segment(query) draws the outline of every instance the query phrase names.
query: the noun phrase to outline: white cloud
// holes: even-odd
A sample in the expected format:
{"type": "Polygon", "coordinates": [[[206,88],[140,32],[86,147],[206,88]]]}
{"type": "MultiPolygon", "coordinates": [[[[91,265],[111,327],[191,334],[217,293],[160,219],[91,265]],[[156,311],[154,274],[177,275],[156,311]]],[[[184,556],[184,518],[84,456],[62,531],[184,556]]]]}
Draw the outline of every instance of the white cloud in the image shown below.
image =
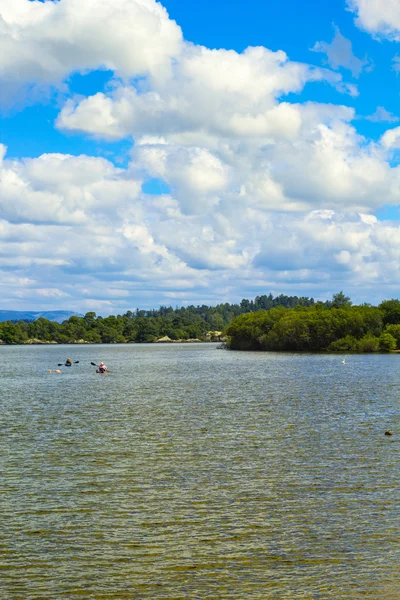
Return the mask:
{"type": "Polygon", "coordinates": [[[85,156],[76,157],[68,155],[54,154],[46,154],[36,159],[28,159],[20,161],[3,159],[0,163],[0,217],[11,222],[42,223],[56,223],[73,225],[83,225],[96,214],[104,218],[109,212],[117,210],[119,205],[137,197],[141,188],[141,181],[118,169],[105,159],[85,156]]]}
{"type": "Polygon", "coordinates": [[[397,204],[400,199],[397,190],[391,186],[398,184],[399,170],[395,168],[391,169],[384,156],[374,144],[366,144],[364,139],[360,137],[352,127],[344,123],[340,123],[333,127],[320,125],[314,135],[308,139],[303,139],[292,145],[282,145],[274,159],[276,176],[284,184],[286,196],[308,202],[309,207],[316,206],[343,210],[370,210],[392,200],[397,204]]]}
{"type": "Polygon", "coordinates": [[[301,91],[307,82],[326,81],[352,94],[354,89],[345,87],[340,76],[329,71],[290,61],[284,51],[273,52],[264,47],[248,48],[240,54],[232,50],[212,50],[199,46],[185,44],[179,58],[175,63],[171,76],[142,90],[131,86],[119,86],[109,95],[99,93],[83,100],[68,102],[59,116],[58,127],[82,131],[111,138],[118,138],[127,135],[169,135],[175,133],[199,132],[205,129],[213,135],[226,136],[271,136],[289,138],[297,132],[300,122],[297,108],[289,103],[280,103],[276,100],[284,94],[301,91]]]}
{"type": "Polygon", "coordinates": [[[392,129],[387,130],[383,135],[381,139],[381,145],[387,150],[400,148],[400,126],[392,129]]]}
{"type": "Polygon", "coordinates": [[[285,102],[279,102],[280,97],[291,92],[300,92],[307,82],[326,81],[348,93],[355,93],[353,88],[344,86],[341,76],[330,71],[290,61],[284,51],[273,52],[265,48],[248,48],[240,54],[232,50],[214,50],[186,44],[179,60],[175,63],[171,77],[155,82],[144,90],[122,84],[116,87],[110,94],[98,93],[88,98],[68,101],[58,117],[57,124],[59,128],[80,131],[112,139],[131,135],[135,137],[146,135],[164,136],[192,134],[243,138],[247,137],[262,138],[266,137],[292,139],[298,132],[301,122],[298,106],[285,102]]]}
{"type": "Polygon", "coordinates": [[[345,265],[347,265],[351,263],[351,255],[349,251],[347,250],[343,250],[339,252],[335,257],[338,263],[345,265]]]}
{"type": "Polygon", "coordinates": [[[150,73],[154,78],[165,77],[170,68],[171,60],[179,54],[182,42],[182,33],[176,23],[170,19],[164,7],[154,0],[66,0],[39,2],[27,0],[0,0],[0,70],[3,81],[3,95],[6,95],[6,86],[13,95],[20,85],[32,84],[43,85],[58,84],[71,73],[105,68],[113,71],[121,77],[131,77],[150,73]]]}
{"type": "Polygon", "coordinates": [[[71,295],[57,288],[38,288],[36,289],[32,289],[32,293],[42,297],[49,298],[62,298],[62,299],[70,296],[71,295]]]}
{"type": "Polygon", "coordinates": [[[398,186],[400,173],[398,168],[391,168],[384,153],[390,149],[384,138],[381,145],[366,142],[346,120],[354,113],[326,108],[326,115],[319,105],[308,105],[298,108],[302,123],[297,135],[289,141],[284,139],[238,142],[234,140],[219,140],[211,150],[192,146],[188,147],[164,140],[160,143],[137,143],[133,155],[135,160],[153,177],[163,178],[170,186],[181,210],[187,214],[204,212],[219,207],[228,214],[247,206],[252,206],[260,209],[299,212],[319,208],[367,212],[387,203],[398,204],[400,200],[398,186]]]}
{"type": "Polygon", "coordinates": [[[377,0],[348,0],[348,4],[350,9],[357,13],[357,17],[356,21],[358,26],[372,34],[388,38],[396,41],[400,41],[400,6],[397,0],[386,0],[378,2],[377,0]]]}
{"type": "Polygon", "coordinates": [[[149,144],[139,143],[133,154],[138,163],[153,177],[161,178],[171,186],[179,203],[179,209],[187,213],[204,212],[219,203],[219,195],[228,189],[231,176],[229,166],[214,154],[204,148],[194,147],[187,148],[182,146],[164,144],[149,144]]]}
{"type": "MultiPolygon", "coordinates": [[[[380,282],[379,293],[392,284],[400,266],[400,228],[398,224],[380,222],[371,214],[344,213],[330,208],[309,211],[310,200],[305,199],[302,213],[270,211],[268,197],[272,195],[274,203],[295,201],[287,198],[288,182],[277,183],[278,174],[271,171],[269,185],[262,163],[247,174],[246,191],[237,189],[234,168],[227,177],[212,176],[209,184],[199,192],[196,178],[191,179],[191,161],[200,157],[201,169],[225,173],[225,167],[203,150],[199,154],[192,149],[161,144],[154,149],[164,148],[166,155],[161,161],[177,160],[174,180],[178,189],[186,185],[198,197],[218,194],[219,202],[210,210],[182,210],[188,206],[179,196],[147,196],[138,191],[138,182],[131,177],[137,169],[133,163],[128,169],[117,169],[103,159],[50,155],[23,161],[4,161],[2,167],[25,185],[24,207],[26,218],[21,218],[21,203],[11,202],[0,224],[0,267],[5,297],[14,306],[25,307],[36,300],[42,306],[56,306],[61,299],[66,307],[81,310],[90,305],[98,310],[114,312],[146,304],[152,306],[165,302],[175,293],[182,302],[223,301],[229,289],[229,300],[245,295],[244,290],[252,289],[254,294],[268,292],[312,293],[317,296],[328,290],[370,289],[380,282]],[[48,193],[57,198],[61,190],[64,198],[74,197],[77,186],[81,191],[82,220],[77,227],[69,218],[61,219],[55,210],[47,221],[41,218],[42,208],[37,202],[37,187],[45,198],[48,193]],[[90,201],[83,201],[85,187],[90,189],[90,201]],[[189,172],[179,178],[179,164],[189,172]],[[60,182],[54,180],[54,170],[60,170],[60,182]],[[134,186],[131,196],[126,192],[125,184],[134,186]],[[5,275],[11,267],[14,271],[12,279],[5,275]],[[104,207],[108,191],[112,200],[104,207]]],[[[314,152],[332,151],[332,141],[321,138],[314,152]]],[[[326,182],[326,189],[319,182],[319,193],[326,198],[333,179],[326,182]]],[[[362,191],[359,173],[352,182],[344,184],[362,191]]],[[[340,135],[334,144],[344,143],[340,135]]],[[[372,167],[359,167],[360,173],[372,167]]],[[[305,162],[313,156],[305,154],[305,162]]],[[[328,177],[324,170],[321,179],[328,177]]]]}
{"type": "Polygon", "coordinates": [[[295,138],[260,141],[212,138],[212,148],[177,144],[172,139],[149,136],[139,139],[133,151],[131,163],[127,169],[118,169],[102,158],[48,154],[35,159],[3,160],[1,170],[0,268],[15,268],[17,278],[29,276],[36,282],[19,291],[10,283],[4,292],[21,303],[38,296],[37,289],[50,290],[39,297],[50,306],[55,300],[55,288],[66,294],[64,302],[69,308],[78,308],[83,298],[110,302],[110,311],[133,307],[131,303],[152,305],[169,300],[163,293],[178,293],[188,301],[196,302],[205,297],[220,301],[219,290],[230,288],[232,294],[244,295],[241,289],[257,286],[254,282],[267,281],[270,290],[299,292],[308,283],[307,293],[321,291],[331,284],[334,292],[348,282],[362,286],[374,285],[378,277],[388,278],[387,263],[393,268],[400,257],[394,242],[400,236],[398,226],[379,223],[368,212],[385,203],[400,204],[399,171],[386,162],[386,150],[391,151],[391,143],[367,144],[348,122],[354,112],[343,107],[309,104],[298,107],[301,125],[295,138]],[[150,176],[163,178],[171,187],[171,195],[145,196],[140,189],[144,171],[150,176]]]}

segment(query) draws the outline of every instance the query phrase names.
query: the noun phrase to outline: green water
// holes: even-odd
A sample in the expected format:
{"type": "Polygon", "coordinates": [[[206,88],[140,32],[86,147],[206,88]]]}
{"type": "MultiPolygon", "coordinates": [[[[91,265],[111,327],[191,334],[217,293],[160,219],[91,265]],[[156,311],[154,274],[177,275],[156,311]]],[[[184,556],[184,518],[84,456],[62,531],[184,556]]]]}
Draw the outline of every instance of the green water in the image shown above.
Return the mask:
{"type": "Polygon", "coordinates": [[[0,347],[0,599],[15,600],[92,598],[97,599],[320,599],[400,599],[400,525],[399,444],[400,355],[349,356],[343,366],[339,356],[227,352],[212,344],[180,345],[0,347]],[[68,356],[81,363],[59,375],[46,373],[68,356]],[[104,360],[113,373],[97,376],[89,362],[104,360]],[[387,428],[393,431],[393,437],[383,435],[387,428]]]}

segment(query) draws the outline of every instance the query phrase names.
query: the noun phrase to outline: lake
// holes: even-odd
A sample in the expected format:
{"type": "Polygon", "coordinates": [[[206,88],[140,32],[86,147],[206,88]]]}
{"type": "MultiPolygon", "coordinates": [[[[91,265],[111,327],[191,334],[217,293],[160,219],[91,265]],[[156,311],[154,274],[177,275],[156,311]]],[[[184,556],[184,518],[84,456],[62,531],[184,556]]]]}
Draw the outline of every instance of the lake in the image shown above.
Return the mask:
{"type": "Polygon", "coordinates": [[[169,345],[39,346],[0,346],[0,598],[5,600],[66,599],[267,599],[398,599],[400,595],[400,524],[399,439],[400,355],[354,355],[345,357],[333,355],[231,352],[217,349],[217,344],[169,345]],[[106,362],[112,373],[98,376],[89,362],[106,362]],[[54,368],[68,357],[80,363],[55,375],[54,368]],[[383,435],[390,428],[394,436],[383,435]]]}

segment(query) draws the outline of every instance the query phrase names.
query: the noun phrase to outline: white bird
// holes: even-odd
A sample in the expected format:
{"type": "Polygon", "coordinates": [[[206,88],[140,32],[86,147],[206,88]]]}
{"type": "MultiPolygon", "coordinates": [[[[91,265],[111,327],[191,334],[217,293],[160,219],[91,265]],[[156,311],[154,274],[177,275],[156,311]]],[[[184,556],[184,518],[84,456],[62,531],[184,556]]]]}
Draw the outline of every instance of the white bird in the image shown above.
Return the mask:
{"type": "Polygon", "coordinates": [[[345,358],[343,361],[342,359],[342,364],[347,364],[345,362],[345,358]]]}

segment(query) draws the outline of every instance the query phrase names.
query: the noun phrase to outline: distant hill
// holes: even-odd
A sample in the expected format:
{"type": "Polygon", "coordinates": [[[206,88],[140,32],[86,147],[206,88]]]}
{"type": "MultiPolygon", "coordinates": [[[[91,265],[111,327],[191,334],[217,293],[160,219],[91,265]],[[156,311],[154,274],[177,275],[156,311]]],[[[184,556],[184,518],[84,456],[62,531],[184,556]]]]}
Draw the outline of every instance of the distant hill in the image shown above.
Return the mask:
{"type": "Polygon", "coordinates": [[[49,311],[22,311],[4,310],[0,310],[0,322],[9,321],[19,321],[23,320],[28,321],[34,321],[41,317],[55,322],[62,323],[63,321],[67,320],[72,316],[84,316],[74,312],[61,310],[49,311]]]}

